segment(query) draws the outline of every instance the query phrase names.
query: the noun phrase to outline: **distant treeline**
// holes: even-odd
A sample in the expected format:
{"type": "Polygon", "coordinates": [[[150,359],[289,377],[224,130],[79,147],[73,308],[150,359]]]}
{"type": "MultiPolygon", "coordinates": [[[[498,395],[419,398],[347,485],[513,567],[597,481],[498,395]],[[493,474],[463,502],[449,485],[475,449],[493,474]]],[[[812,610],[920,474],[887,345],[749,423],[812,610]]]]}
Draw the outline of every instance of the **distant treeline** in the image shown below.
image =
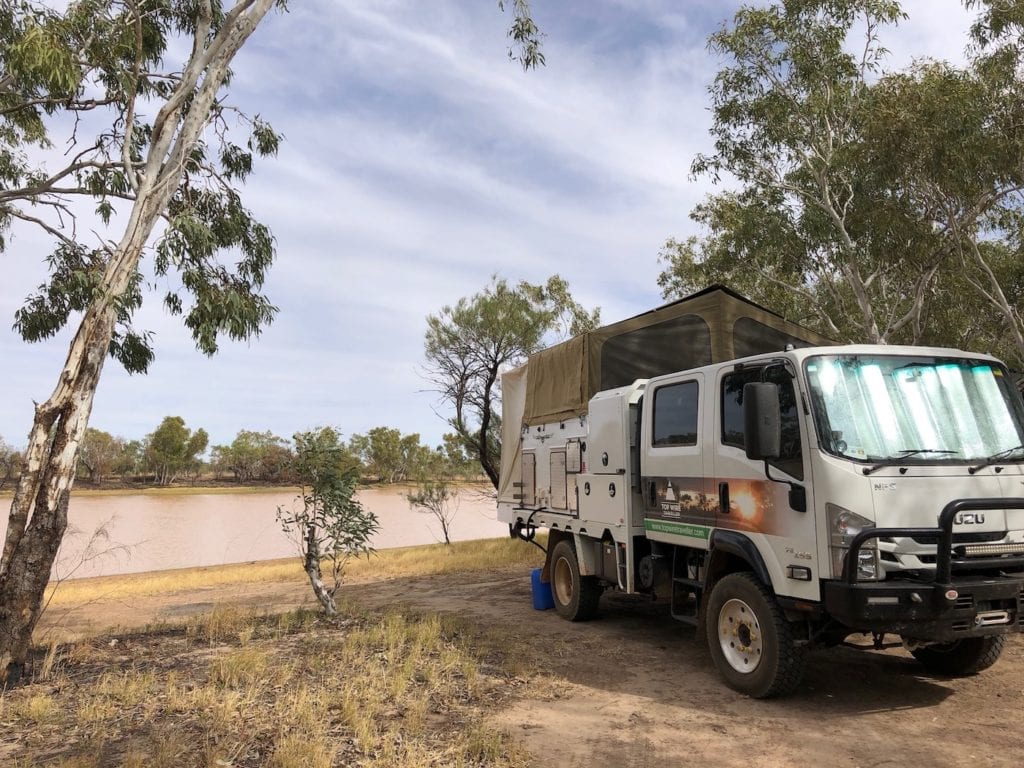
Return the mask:
{"type": "MultiPolygon", "coordinates": [[[[295,466],[296,455],[292,441],[267,431],[241,430],[230,444],[209,446],[208,434],[202,428],[190,430],[180,416],[167,416],[154,431],[140,440],[130,440],[93,428],[88,428],[80,451],[77,478],[95,485],[115,483],[169,485],[176,482],[232,482],[240,484],[294,484],[298,482],[295,466]]],[[[445,434],[441,445],[433,448],[423,445],[418,433],[403,435],[398,429],[381,426],[371,430],[365,435],[353,434],[337,459],[367,482],[391,483],[429,479],[477,479],[481,469],[467,454],[458,436],[445,434]]],[[[13,486],[23,466],[23,455],[0,437],[0,489],[13,486]]]]}

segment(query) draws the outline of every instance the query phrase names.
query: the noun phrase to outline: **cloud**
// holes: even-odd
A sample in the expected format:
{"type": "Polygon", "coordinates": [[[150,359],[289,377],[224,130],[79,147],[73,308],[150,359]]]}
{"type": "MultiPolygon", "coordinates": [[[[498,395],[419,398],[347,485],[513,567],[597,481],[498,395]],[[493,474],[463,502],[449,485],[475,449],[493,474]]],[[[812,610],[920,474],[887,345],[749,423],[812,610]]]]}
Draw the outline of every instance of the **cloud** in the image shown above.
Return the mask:
{"type": "MultiPolygon", "coordinates": [[[[349,434],[388,424],[435,442],[446,428],[420,370],[426,315],[484,287],[492,274],[538,282],[560,272],[586,306],[601,305],[609,323],[659,304],[656,255],[665,238],[690,234],[689,210],[709,191],[706,183],[689,180],[689,165],[695,153],[709,149],[706,88],[720,63],[706,49],[705,38],[737,7],[736,3],[603,0],[585,4],[537,3],[533,6],[544,32],[547,67],[526,73],[506,57],[508,15],[480,0],[364,0],[344,3],[292,4],[291,13],[269,17],[237,59],[230,100],[270,121],[287,138],[277,158],[261,161],[243,193],[246,201],[275,231],[279,255],[266,289],[281,313],[261,337],[245,344],[226,343],[212,360],[197,353],[186,331],[150,296],[139,325],[156,330],[157,360],[149,376],[129,378],[112,360],[104,371],[92,425],[133,439],[153,430],[166,414],[182,415],[191,428],[205,427],[215,443],[229,441],[241,428],[270,429],[283,435],[318,424],[333,424],[349,434]]],[[[68,334],[42,345],[26,346],[4,329],[0,334],[5,396],[0,403],[0,436],[19,443],[29,428],[32,397],[40,401],[51,389],[67,346],[68,334]]],[[[957,50],[968,18],[953,11],[936,14],[925,0],[915,0],[910,21],[893,33],[893,61],[904,62],[911,51],[957,50]]],[[[5,255],[0,311],[8,319],[24,295],[43,278],[44,241],[21,231],[5,255]]]]}

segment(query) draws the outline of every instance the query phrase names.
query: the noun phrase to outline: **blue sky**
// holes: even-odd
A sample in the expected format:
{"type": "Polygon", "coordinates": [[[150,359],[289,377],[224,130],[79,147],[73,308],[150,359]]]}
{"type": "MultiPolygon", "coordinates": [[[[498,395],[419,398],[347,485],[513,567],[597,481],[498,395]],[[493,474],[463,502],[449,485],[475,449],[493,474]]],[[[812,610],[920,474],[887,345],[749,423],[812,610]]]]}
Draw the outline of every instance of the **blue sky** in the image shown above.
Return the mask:
{"type": "MultiPolygon", "coordinates": [[[[293,3],[289,14],[269,16],[237,58],[231,100],[250,113],[259,113],[286,137],[278,157],[262,161],[244,191],[246,201],[275,232],[279,254],[266,289],[281,313],[262,336],[247,343],[226,343],[213,359],[196,352],[187,333],[150,294],[137,324],[154,332],[157,357],[148,375],[130,377],[112,360],[105,368],[90,424],[130,439],[145,436],[167,415],[181,415],[191,428],[205,427],[214,443],[229,442],[239,429],[271,430],[282,436],[325,423],[349,435],[387,424],[438,443],[446,414],[422,373],[425,316],[486,286],[492,274],[539,282],[559,272],[584,306],[601,306],[603,321],[611,322],[659,305],[657,251],[667,239],[694,233],[687,213],[713,188],[688,176],[692,156],[709,148],[707,87],[720,63],[706,49],[706,37],[739,7],[731,1],[592,0],[588,2],[534,0],[534,16],[544,31],[547,66],[526,74],[506,57],[509,15],[499,13],[493,0],[354,0],[346,2],[293,3]]],[[[0,438],[20,447],[31,424],[32,402],[48,397],[66,352],[69,335],[27,346],[10,329],[16,307],[44,277],[47,243],[32,231],[16,229],[3,255],[0,285],[0,438]]],[[[970,16],[954,0],[916,0],[903,4],[911,18],[884,36],[893,69],[923,55],[961,60],[970,16]]]]}

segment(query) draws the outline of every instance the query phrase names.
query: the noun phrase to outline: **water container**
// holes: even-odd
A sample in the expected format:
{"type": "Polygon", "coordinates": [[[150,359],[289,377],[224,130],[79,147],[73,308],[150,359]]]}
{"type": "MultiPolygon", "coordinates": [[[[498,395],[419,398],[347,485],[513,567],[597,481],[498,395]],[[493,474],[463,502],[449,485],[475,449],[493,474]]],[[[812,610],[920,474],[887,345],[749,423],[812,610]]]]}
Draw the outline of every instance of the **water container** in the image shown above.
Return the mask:
{"type": "Polygon", "coordinates": [[[554,607],[554,603],[550,583],[541,581],[542,568],[537,568],[532,571],[531,578],[533,606],[535,610],[546,610],[554,607]]]}

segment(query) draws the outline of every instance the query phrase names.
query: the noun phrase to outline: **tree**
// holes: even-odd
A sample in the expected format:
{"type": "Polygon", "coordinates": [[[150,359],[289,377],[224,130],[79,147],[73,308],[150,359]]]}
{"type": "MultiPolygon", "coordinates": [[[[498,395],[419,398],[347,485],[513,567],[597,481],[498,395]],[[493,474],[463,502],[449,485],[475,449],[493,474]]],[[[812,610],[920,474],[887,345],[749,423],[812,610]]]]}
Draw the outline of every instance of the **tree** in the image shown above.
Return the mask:
{"type": "Polygon", "coordinates": [[[427,480],[419,483],[414,491],[406,494],[406,498],[411,508],[432,515],[440,527],[445,545],[451,545],[450,535],[451,527],[459,507],[458,490],[443,480],[427,480]]]}
{"type": "Polygon", "coordinates": [[[7,443],[0,436],[0,489],[4,488],[8,483],[14,481],[20,473],[23,462],[22,454],[7,443]]]}
{"type": "Polygon", "coordinates": [[[959,287],[949,291],[950,301],[962,310],[961,324],[988,337],[985,348],[1024,363],[1024,329],[1020,309],[1022,266],[1019,258],[1024,219],[1021,195],[1024,190],[1024,155],[1019,126],[1024,116],[1022,84],[1012,77],[1009,86],[988,75],[977,62],[964,69],[941,62],[918,61],[907,71],[886,76],[871,88],[871,121],[864,127],[865,154],[889,190],[914,201],[921,217],[950,254],[937,281],[959,287]],[[991,312],[963,312],[964,287],[987,304],[991,312]]]}
{"type": "Polygon", "coordinates": [[[370,540],[380,526],[374,512],[364,508],[355,496],[358,477],[347,463],[348,452],[335,429],[323,427],[316,430],[295,434],[296,471],[301,483],[301,493],[292,509],[278,506],[277,517],[285,533],[297,539],[303,565],[315,595],[329,617],[337,613],[335,596],[341,584],[345,565],[350,557],[373,553],[370,540]],[[330,584],[325,583],[322,570],[324,559],[330,564],[330,584]]]}
{"type": "Polygon", "coordinates": [[[88,427],[85,433],[80,449],[79,462],[87,471],[91,482],[96,483],[114,471],[124,451],[125,441],[106,432],[88,427]]]}
{"type": "Polygon", "coordinates": [[[256,480],[275,480],[287,475],[289,465],[293,459],[293,455],[287,445],[287,441],[267,431],[263,432],[240,430],[232,443],[228,446],[213,446],[214,464],[219,468],[232,472],[238,482],[250,482],[256,480]]]}
{"type": "Polygon", "coordinates": [[[201,454],[205,452],[208,444],[208,435],[202,428],[193,432],[187,428],[183,418],[178,416],[169,416],[164,418],[158,428],[146,437],[143,458],[146,467],[154,474],[157,484],[166,486],[170,484],[181,474],[193,467],[201,454]]]}
{"type": "Polygon", "coordinates": [[[396,483],[421,474],[434,463],[433,451],[421,444],[419,433],[404,435],[396,428],[376,427],[364,435],[354,434],[348,443],[354,464],[359,465],[364,472],[375,477],[382,483],[396,483]]]}
{"type": "Polygon", "coordinates": [[[449,423],[465,447],[476,459],[492,484],[497,488],[500,453],[499,375],[504,370],[523,363],[528,355],[555,339],[588,331],[599,323],[599,308],[589,313],[570,296],[568,283],[556,275],[540,286],[523,281],[511,287],[506,280],[495,277],[483,291],[445,307],[436,315],[428,316],[425,349],[428,377],[437,387],[443,401],[454,409],[449,423]]]}
{"type": "MultiPolygon", "coordinates": [[[[16,327],[27,342],[48,338],[73,320],[78,324],[53,393],[36,407],[22,474],[12,503],[0,569],[0,664],[10,682],[20,677],[55,554],[67,525],[67,506],[81,445],[106,356],[111,354],[131,372],[143,372],[151,361],[150,334],[131,325],[143,298],[142,253],[153,252],[152,273],[162,285],[179,276],[162,301],[169,312],[182,316],[200,351],[213,355],[221,338],[248,339],[273,319],[276,309],[259,293],[275,252],[272,234],[246,210],[236,187],[252,170],[254,156],[274,154],[280,138],[266,123],[233,110],[222,93],[233,58],[273,6],[284,6],[284,0],[236,0],[229,6],[210,0],[94,0],[57,5],[15,0],[0,5],[0,245],[12,223],[39,228],[54,241],[49,277],[16,316],[16,327]],[[76,224],[83,209],[98,215],[109,230],[89,243],[76,224]],[[247,122],[252,134],[241,145],[228,139],[229,116],[234,124],[247,122]],[[228,248],[233,251],[230,268],[216,258],[228,248]],[[50,130],[66,131],[66,135],[51,141],[50,130]]],[[[524,69],[543,63],[539,33],[530,16],[527,0],[513,0],[512,47],[524,69]]]]}
{"type": "Polygon", "coordinates": [[[368,473],[377,477],[380,482],[393,483],[404,475],[406,465],[404,440],[399,430],[385,427],[378,427],[370,430],[366,437],[365,450],[362,455],[363,463],[368,473]]]}
{"type": "Polygon", "coordinates": [[[296,481],[294,466],[295,455],[290,446],[286,444],[273,444],[267,446],[260,461],[258,479],[264,482],[282,484],[292,483],[296,481]]]}
{"type": "Polygon", "coordinates": [[[445,433],[442,437],[442,445],[436,449],[441,459],[441,471],[448,477],[458,477],[466,479],[479,475],[479,466],[472,456],[468,455],[463,440],[457,435],[453,433],[445,433]]]}
{"type": "Polygon", "coordinates": [[[727,282],[758,300],[839,340],[974,345],[1024,363],[1021,248],[1024,139],[1019,128],[1024,118],[1020,33],[1023,16],[1013,3],[975,3],[984,9],[972,33],[976,54],[966,68],[920,58],[904,72],[884,73],[880,29],[904,17],[897,3],[884,0],[793,0],[763,8],[741,8],[732,24],[711,37],[712,48],[730,59],[712,85],[715,153],[695,159],[694,174],[736,176],[740,189],[711,196],[691,213],[708,235],[683,241],[670,240],[661,254],[667,266],[658,280],[666,296],[681,295],[712,282],[727,282]],[[863,48],[854,56],[844,46],[855,28],[864,29],[863,48]],[[973,290],[992,310],[979,313],[962,298],[973,290]]]}
{"type": "Polygon", "coordinates": [[[674,293],[697,277],[745,272],[746,280],[731,280],[760,299],[758,285],[768,286],[768,294],[791,293],[798,297],[803,316],[812,313],[820,330],[836,338],[883,342],[919,328],[919,317],[939,264],[948,254],[918,217],[908,215],[908,202],[871,183],[857,137],[869,115],[870,82],[877,77],[885,49],[879,44],[879,29],[904,17],[897,3],[886,0],[795,0],[766,7],[743,7],[730,25],[711,36],[710,47],[731,62],[718,72],[711,90],[715,153],[696,157],[692,172],[717,179],[724,172],[736,177],[741,189],[712,197],[694,211],[693,217],[712,232],[707,241],[670,242],[662,256],[670,263],[661,285],[674,293]],[[857,24],[865,31],[857,56],[845,50],[845,42],[857,24]]]}
{"type": "Polygon", "coordinates": [[[144,447],[142,441],[136,440],[125,442],[115,464],[114,471],[124,480],[139,473],[142,467],[144,447]]]}
{"type": "Polygon", "coordinates": [[[1020,367],[1024,367],[1024,225],[1024,135],[1020,128],[1024,119],[1024,6],[999,0],[967,0],[967,7],[981,9],[971,33],[974,48],[973,71],[985,84],[993,114],[988,122],[995,130],[999,140],[985,143],[990,153],[994,150],[997,163],[1004,171],[996,183],[997,191],[990,216],[981,210],[986,226],[980,229],[989,236],[983,245],[976,237],[967,250],[974,263],[974,270],[967,270],[967,279],[1003,320],[1005,328],[1015,347],[1009,356],[1020,367]]]}
{"type": "Polygon", "coordinates": [[[109,353],[134,373],[144,371],[152,357],[149,334],[132,326],[133,313],[141,305],[144,284],[139,264],[144,252],[153,250],[152,273],[172,286],[163,299],[168,311],[182,315],[200,350],[212,355],[222,334],[239,340],[253,335],[273,317],[274,309],[258,291],[275,252],[270,232],[251,217],[234,186],[251,172],[253,156],[274,153],[279,137],[260,119],[250,120],[251,136],[242,146],[228,140],[228,116],[240,120],[221,93],[234,57],[276,0],[240,0],[227,8],[210,0],[99,0],[71,3],[55,11],[48,5],[20,0],[2,5],[0,20],[4,42],[0,54],[0,233],[17,224],[37,227],[54,241],[49,277],[16,315],[16,327],[27,342],[49,338],[71,321],[78,323],[53,394],[37,405],[25,455],[25,465],[12,502],[0,571],[0,660],[9,681],[20,676],[55,555],[67,525],[67,507],[79,452],[105,359],[109,353]],[[76,217],[93,210],[108,228],[92,241],[76,217]],[[233,270],[221,264],[216,254],[231,248],[233,270]],[[170,61],[179,51],[186,57],[179,65],[170,61]],[[169,281],[179,274],[180,289],[169,281]]]}

